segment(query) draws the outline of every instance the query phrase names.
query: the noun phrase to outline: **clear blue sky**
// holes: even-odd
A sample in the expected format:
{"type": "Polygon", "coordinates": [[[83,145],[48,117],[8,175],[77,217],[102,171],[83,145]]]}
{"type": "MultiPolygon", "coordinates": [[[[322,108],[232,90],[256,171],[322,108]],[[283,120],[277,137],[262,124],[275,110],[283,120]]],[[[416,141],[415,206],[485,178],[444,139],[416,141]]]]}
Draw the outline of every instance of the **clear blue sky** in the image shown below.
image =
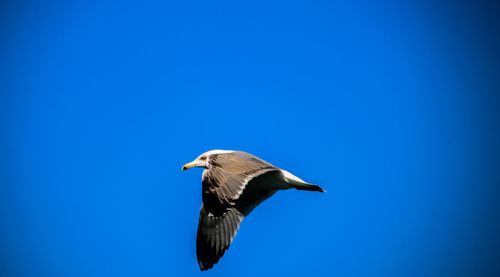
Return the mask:
{"type": "Polygon", "coordinates": [[[478,4],[384,1],[377,4],[360,1],[165,1],[138,3],[122,1],[2,2],[0,58],[0,152],[0,269],[3,276],[71,277],[90,276],[499,276],[498,228],[499,140],[499,4],[478,4]],[[211,272],[200,272],[195,258],[195,237],[201,198],[201,170],[180,171],[181,165],[210,149],[245,150],[328,190],[326,194],[284,190],[262,204],[245,221],[229,250],[211,272]]]}

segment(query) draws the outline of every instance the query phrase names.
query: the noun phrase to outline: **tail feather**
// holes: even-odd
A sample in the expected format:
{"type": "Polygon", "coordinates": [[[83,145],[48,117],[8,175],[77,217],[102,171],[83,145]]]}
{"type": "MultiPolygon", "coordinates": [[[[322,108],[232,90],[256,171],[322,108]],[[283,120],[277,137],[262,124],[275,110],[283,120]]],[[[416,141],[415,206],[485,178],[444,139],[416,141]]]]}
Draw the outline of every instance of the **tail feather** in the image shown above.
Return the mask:
{"type": "Polygon", "coordinates": [[[293,188],[300,190],[312,191],[327,192],[320,187],[321,186],[305,183],[301,184],[291,184],[293,188]]]}
{"type": "Polygon", "coordinates": [[[288,172],[289,171],[282,170],[286,184],[287,182],[292,187],[299,190],[316,191],[323,192],[327,192],[320,187],[320,186],[307,183],[302,180],[294,175],[288,172]]]}

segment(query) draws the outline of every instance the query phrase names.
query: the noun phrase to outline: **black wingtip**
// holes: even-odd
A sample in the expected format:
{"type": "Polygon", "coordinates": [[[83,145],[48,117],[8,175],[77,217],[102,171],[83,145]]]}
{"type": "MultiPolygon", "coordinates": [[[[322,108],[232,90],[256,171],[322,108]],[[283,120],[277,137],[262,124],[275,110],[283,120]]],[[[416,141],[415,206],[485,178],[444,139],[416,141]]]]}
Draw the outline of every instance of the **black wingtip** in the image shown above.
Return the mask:
{"type": "Polygon", "coordinates": [[[201,261],[198,261],[199,266],[201,271],[206,271],[212,268],[214,264],[212,263],[205,262],[201,261]]]}

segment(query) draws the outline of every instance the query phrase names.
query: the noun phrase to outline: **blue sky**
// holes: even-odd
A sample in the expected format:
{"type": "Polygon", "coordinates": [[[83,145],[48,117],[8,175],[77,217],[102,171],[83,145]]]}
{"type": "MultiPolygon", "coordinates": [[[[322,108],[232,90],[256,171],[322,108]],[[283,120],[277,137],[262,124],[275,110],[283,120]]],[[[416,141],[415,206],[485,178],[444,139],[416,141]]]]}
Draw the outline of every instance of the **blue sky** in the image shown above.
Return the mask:
{"type": "Polygon", "coordinates": [[[499,4],[489,3],[371,3],[360,1],[255,1],[248,3],[233,1],[83,2],[50,1],[2,4],[0,60],[1,111],[0,206],[0,268],[5,276],[262,276],[483,276],[499,274],[498,203],[499,97],[499,4]],[[284,190],[262,204],[245,221],[229,250],[212,271],[200,273],[195,257],[195,237],[201,198],[201,170],[180,171],[181,165],[210,149],[230,149],[247,151],[328,190],[326,194],[284,190]]]}

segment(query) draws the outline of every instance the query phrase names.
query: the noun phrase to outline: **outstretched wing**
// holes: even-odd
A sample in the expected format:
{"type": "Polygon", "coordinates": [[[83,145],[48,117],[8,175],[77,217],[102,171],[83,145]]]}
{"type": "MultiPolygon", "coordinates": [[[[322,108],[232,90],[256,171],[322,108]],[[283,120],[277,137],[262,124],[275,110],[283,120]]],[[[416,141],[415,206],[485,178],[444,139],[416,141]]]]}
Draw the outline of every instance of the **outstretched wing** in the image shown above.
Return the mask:
{"type": "Polygon", "coordinates": [[[230,208],[221,216],[217,217],[207,213],[203,204],[201,208],[197,235],[196,246],[198,262],[201,270],[207,270],[213,267],[223,255],[228,248],[235,236],[240,224],[244,217],[236,208],[230,208]]]}
{"type": "Polygon", "coordinates": [[[224,154],[224,158],[218,158],[218,155],[212,155],[210,158],[210,168],[205,170],[203,174],[202,181],[203,188],[202,193],[203,203],[207,213],[211,213],[215,216],[220,216],[228,209],[234,206],[238,198],[240,197],[248,183],[254,178],[271,171],[279,172],[280,169],[254,156],[244,152],[237,152],[233,153],[228,153],[224,154]]]}
{"type": "Polygon", "coordinates": [[[250,180],[241,195],[235,200],[234,205],[228,208],[221,215],[214,215],[206,210],[205,204],[203,204],[201,209],[197,237],[197,252],[198,262],[201,270],[206,270],[213,267],[223,255],[236,235],[238,228],[244,217],[248,215],[252,210],[262,202],[274,194],[277,190],[261,188],[263,184],[267,184],[276,180],[276,178],[280,178],[279,172],[272,171],[260,175],[250,180]]]}

